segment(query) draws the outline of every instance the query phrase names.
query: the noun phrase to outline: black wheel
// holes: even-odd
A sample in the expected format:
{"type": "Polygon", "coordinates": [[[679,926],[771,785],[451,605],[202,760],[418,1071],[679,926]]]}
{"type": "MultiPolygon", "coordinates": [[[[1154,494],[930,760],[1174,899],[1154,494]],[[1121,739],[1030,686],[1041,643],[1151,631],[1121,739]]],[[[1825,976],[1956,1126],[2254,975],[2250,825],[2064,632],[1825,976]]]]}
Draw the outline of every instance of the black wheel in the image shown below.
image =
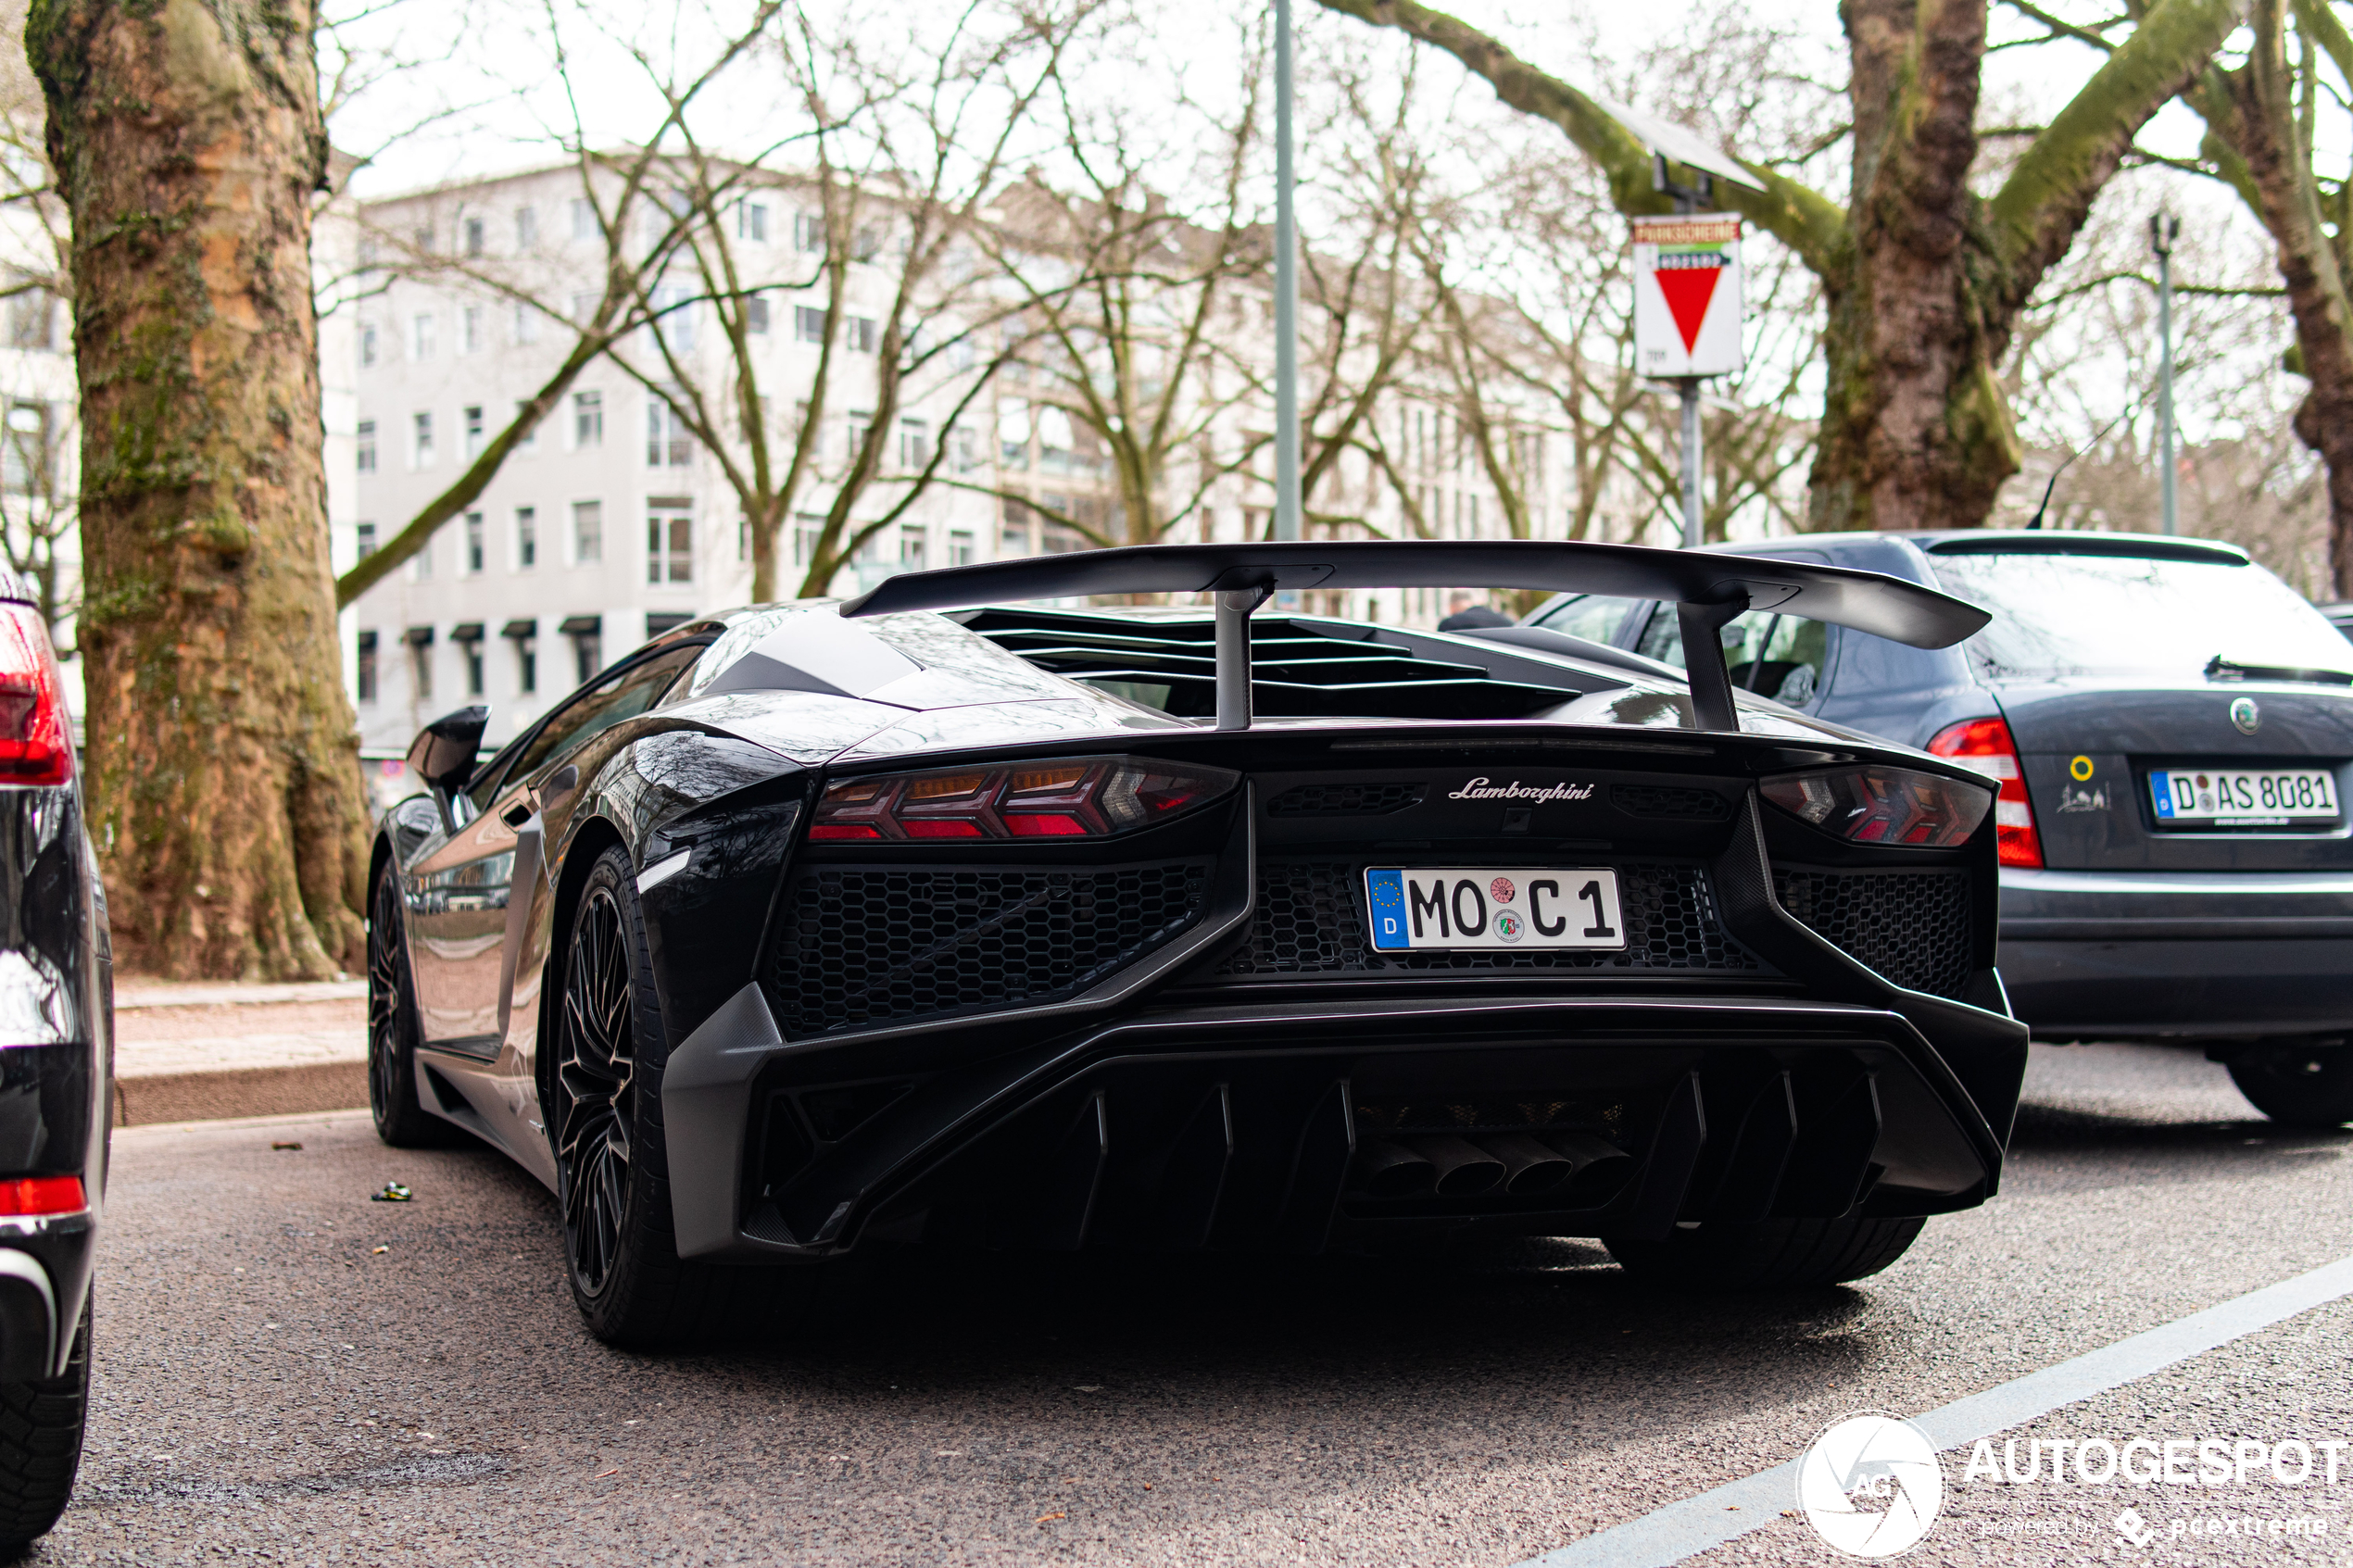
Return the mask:
{"type": "Polygon", "coordinates": [[[2353,1047],[2299,1042],[2260,1047],[2233,1057],[2227,1064],[2232,1079],[2246,1098],[2271,1120],[2292,1128],[2333,1129],[2353,1120],[2353,1047]]]}
{"type": "Polygon", "coordinates": [[[423,1109],[418,1098],[416,1081],[417,1017],[395,869],[388,864],[381,870],[371,893],[368,929],[369,1029],[368,1069],[370,1104],[376,1129],[383,1142],[396,1148],[443,1147],[457,1141],[458,1130],[423,1109]]]}
{"type": "Polygon", "coordinates": [[[675,1250],[660,1093],[667,1046],[628,852],[616,845],[598,859],[583,884],[566,947],[555,1034],[549,1115],[573,1292],[591,1332],[610,1343],[641,1348],[747,1332],[787,1308],[812,1308],[829,1301],[843,1274],[837,1263],[774,1269],[682,1262],[675,1250]]]}
{"type": "Polygon", "coordinates": [[[1663,1240],[1603,1239],[1614,1258],[1629,1273],[1661,1284],[1705,1290],[1774,1290],[1811,1288],[1864,1278],[1885,1269],[1904,1254],[1925,1224],[1921,1218],[1869,1218],[1851,1216],[1840,1219],[1773,1219],[1749,1224],[1703,1223],[1692,1229],[1678,1228],[1663,1240]]]}
{"type": "Polygon", "coordinates": [[[89,1385],[90,1307],[85,1301],[66,1374],[57,1378],[21,1383],[0,1383],[0,1551],[12,1555],[51,1529],[65,1509],[73,1487],[82,1447],[89,1385]]]}

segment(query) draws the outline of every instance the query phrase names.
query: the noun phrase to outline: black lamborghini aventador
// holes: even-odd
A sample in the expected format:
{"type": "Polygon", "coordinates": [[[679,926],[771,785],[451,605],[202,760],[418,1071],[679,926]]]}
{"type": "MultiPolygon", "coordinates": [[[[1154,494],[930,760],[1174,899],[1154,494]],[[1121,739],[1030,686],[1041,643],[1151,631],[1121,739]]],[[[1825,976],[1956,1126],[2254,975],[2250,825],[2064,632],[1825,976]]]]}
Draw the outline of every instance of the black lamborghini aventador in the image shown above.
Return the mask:
{"type": "Polygon", "coordinates": [[[1147,547],[904,575],[860,599],[750,607],[679,627],[611,667],[483,765],[480,708],[433,724],[410,756],[429,790],[385,815],[372,861],[371,1093],[380,1133],[408,1145],[459,1125],[506,1151],[559,1193],[576,1299],[600,1336],[644,1344],[692,1332],[743,1292],[812,1289],[841,1258],[911,1241],[1035,1248],[1396,1249],[1472,1233],[1599,1236],[1629,1269],[1697,1285],[1795,1286],[1862,1277],[1899,1257],[1929,1215],[1980,1204],[1995,1191],[2027,1048],[1995,975],[1994,793],[1976,771],[1819,722],[1739,690],[1719,660],[1681,671],[1553,632],[1504,643],[1331,619],[1265,602],[1301,590],[1483,583],[1618,594],[1680,603],[1692,647],[1749,607],[1773,607],[1921,646],[1949,646],[1984,624],[1982,612],[1919,585],[1831,567],[1610,546],[1405,544],[1147,547]],[[1039,609],[1037,600],[1205,592],[1202,608],[1039,609]]]}

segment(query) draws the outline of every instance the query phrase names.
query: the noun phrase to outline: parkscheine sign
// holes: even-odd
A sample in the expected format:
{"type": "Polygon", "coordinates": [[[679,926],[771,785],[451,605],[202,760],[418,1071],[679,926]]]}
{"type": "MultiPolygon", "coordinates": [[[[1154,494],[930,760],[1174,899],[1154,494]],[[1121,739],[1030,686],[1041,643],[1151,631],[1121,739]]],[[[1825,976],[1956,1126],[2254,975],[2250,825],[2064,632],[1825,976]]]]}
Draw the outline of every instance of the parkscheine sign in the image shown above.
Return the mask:
{"type": "Polygon", "coordinates": [[[1743,285],[1740,249],[1743,220],[1730,213],[1633,218],[1636,353],[1639,372],[1652,378],[1708,377],[1734,373],[1743,368],[1743,285]]]}

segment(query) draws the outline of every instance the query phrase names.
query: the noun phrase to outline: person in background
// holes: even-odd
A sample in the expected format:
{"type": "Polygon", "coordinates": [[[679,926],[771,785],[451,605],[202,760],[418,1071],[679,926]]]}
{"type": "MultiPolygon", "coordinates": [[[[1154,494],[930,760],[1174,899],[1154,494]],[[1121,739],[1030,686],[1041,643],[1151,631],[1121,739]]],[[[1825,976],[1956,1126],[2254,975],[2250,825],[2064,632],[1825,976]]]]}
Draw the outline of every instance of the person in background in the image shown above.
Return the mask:
{"type": "Polygon", "coordinates": [[[1509,617],[1475,599],[1475,596],[1465,590],[1455,590],[1449,595],[1447,601],[1448,615],[1438,623],[1438,631],[1448,632],[1511,626],[1516,622],[1509,617]]]}

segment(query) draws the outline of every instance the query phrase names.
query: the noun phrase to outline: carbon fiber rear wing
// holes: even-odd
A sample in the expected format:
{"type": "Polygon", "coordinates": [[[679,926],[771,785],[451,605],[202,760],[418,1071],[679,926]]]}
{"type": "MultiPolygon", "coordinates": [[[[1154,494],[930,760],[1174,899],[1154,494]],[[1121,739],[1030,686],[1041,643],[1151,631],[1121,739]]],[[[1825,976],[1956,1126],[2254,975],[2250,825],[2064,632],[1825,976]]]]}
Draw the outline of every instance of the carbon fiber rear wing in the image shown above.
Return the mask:
{"type": "Polygon", "coordinates": [[[1986,611],[1930,588],[1875,572],[1744,556],[1617,545],[1552,542],[1359,542],[1159,546],[1087,551],[902,574],[840,606],[843,617],[964,608],[1036,599],[1144,593],[1211,593],[1216,596],[1216,726],[1246,730],[1251,721],[1248,616],[1277,590],[1482,586],[1596,594],[1677,603],[1696,721],[1701,729],[1736,731],[1739,725],[1718,631],[1747,609],[1771,610],[1837,624],[1927,649],[1950,646],[1980,631],[1992,619],[1986,611]]]}

